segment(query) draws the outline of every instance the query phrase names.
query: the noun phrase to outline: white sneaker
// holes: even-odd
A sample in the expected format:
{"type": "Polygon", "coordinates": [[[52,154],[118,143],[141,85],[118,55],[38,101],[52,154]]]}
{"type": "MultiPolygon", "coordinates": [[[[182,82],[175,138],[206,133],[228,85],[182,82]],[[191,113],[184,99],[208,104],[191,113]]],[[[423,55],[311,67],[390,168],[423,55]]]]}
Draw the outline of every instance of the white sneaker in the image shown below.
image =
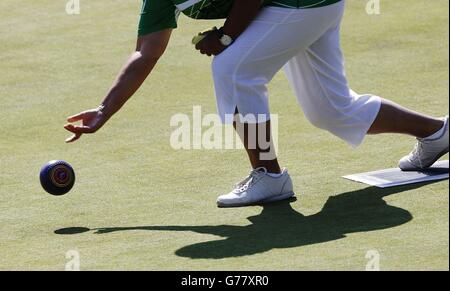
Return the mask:
{"type": "Polygon", "coordinates": [[[267,170],[264,168],[259,168],[252,171],[249,176],[239,183],[238,183],[233,191],[228,194],[220,196],[217,201],[218,207],[231,207],[246,206],[256,204],[260,204],[284,200],[294,196],[292,181],[286,169],[283,169],[281,177],[272,177],[267,174],[267,170]]]}
{"type": "Polygon", "coordinates": [[[415,148],[409,155],[402,158],[399,163],[399,168],[404,171],[421,170],[428,168],[434,164],[438,160],[443,156],[449,152],[449,118],[448,115],[445,119],[445,130],[443,135],[439,138],[432,140],[422,139],[418,139],[415,148]]]}

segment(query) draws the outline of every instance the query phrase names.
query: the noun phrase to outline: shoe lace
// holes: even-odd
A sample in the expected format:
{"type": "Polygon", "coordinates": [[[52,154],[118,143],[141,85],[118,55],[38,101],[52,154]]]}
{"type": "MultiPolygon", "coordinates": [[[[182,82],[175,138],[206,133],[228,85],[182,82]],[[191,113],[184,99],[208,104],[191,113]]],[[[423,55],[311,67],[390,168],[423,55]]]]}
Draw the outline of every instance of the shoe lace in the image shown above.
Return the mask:
{"type": "Polygon", "coordinates": [[[261,167],[256,169],[252,170],[248,176],[241,181],[235,185],[235,189],[234,192],[238,194],[242,194],[243,193],[253,186],[259,178],[261,174],[267,173],[266,169],[261,167]]]}
{"type": "Polygon", "coordinates": [[[424,141],[422,141],[418,140],[411,154],[416,159],[420,166],[421,168],[422,166],[422,161],[420,157],[423,156],[424,150],[424,141]]]}

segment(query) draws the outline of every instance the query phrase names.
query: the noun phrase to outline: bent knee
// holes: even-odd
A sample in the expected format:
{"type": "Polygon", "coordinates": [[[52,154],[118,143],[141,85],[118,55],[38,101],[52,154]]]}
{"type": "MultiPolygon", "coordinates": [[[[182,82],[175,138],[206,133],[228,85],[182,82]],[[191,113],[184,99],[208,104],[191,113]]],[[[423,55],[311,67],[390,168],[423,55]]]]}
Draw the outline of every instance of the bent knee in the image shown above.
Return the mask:
{"type": "Polygon", "coordinates": [[[313,110],[310,109],[304,113],[308,121],[315,127],[326,130],[332,130],[332,129],[340,126],[348,117],[343,112],[335,110],[328,111],[321,107],[319,106],[313,108],[313,110]]]}

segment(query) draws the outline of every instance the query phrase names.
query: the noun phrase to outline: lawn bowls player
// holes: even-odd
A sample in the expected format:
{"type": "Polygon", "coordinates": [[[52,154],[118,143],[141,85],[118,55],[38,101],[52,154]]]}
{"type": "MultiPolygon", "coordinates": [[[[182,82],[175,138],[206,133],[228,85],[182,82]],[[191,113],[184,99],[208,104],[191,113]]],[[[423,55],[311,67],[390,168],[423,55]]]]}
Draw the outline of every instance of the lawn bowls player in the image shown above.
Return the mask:
{"type": "Polygon", "coordinates": [[[345,0],[280,0],[274,1],[243,0],[144,0],[138,32],[137,49],[129,58],[112,87],[98,108],[85,111],[69,118],[65,128],[73,134],[66,142],[74,142],[84,134],[96,132],[118,111],[143,83],[165,51],[173,29],[177,28],[177,19],[181,13],[196,19],[226,19],[223,27],[212,31],[195,46],[202,54],[213,56],[212,69],[219,114],[224,122],[230,122],[225,116],[237,116],[231,122],[244,128],[240,135],[246,148],[253,169],[248,177],[238,184],[233,191],[218,198],[218,205],[224,207],[242,206],[288,199],[294,195],[292,182],[287,170],[281,168],[275,155],[268,159],[260,155],[269,149],[249,146],[257,136],[249,134],[250,123],[256,123],[250,127],[264,128],[270,137],[270,120],[267,85],[278,71],[284,69],[301,107],[309,121],[318,128],[326,130],[355,147],[361,144],[367,134],[395,133],[409,135],[417,138],[414,150],[400,160],[399,167],[403,170],[415,170],[428,168],[449,150],[449,133],[448,116],[443,118],[427,116],[404,108],[392,102],[374,95],[356,93],[350,89],[345,75],[343,56],[340,44],[340,28],[345,6],[345,0]],[[253,121],[242,118],[249,115],[263,117],[253,121]],[[82,125],[75,125],[76,121],[82,121],[82,125]]]}

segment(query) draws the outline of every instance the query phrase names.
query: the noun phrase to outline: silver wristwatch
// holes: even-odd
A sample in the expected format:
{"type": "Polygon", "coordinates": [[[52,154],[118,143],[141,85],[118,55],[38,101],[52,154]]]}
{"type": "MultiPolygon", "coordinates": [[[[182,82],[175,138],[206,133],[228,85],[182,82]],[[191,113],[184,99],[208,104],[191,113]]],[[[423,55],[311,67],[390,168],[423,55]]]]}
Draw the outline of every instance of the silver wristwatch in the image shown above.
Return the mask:
{"type": "Polygon", "coordinates": [[[226,47],[230,46],[233,42],[234,41],[233,38],[225,34],[223,34],[220,39],[221,44],[226,47]]]}

